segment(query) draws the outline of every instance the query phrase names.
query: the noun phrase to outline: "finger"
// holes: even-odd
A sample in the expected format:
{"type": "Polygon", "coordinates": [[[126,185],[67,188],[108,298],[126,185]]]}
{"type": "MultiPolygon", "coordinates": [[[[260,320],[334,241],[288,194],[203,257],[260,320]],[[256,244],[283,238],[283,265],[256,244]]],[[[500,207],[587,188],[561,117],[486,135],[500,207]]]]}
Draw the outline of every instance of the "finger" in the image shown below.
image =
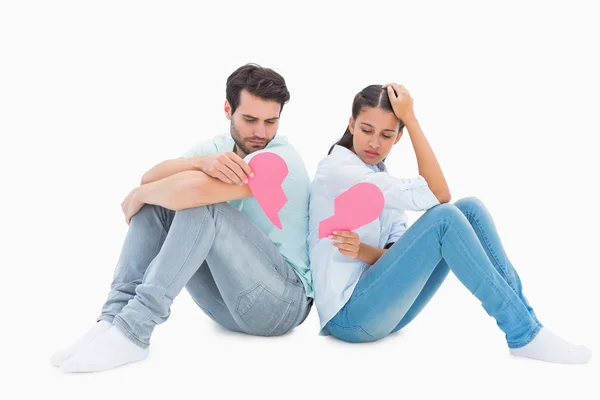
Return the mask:
{"type": "Polygon", "coordinates": [[[247,183],[248,181],[248,177],[247,175],[241,167],[235,162],[231,159],[228,159],[225,166],[231,170],[236,176],[239,179],[240,183],[247,183]]]}
{"type": "Polygon", "coordinates": [[[355,251],[356,247],[356,246],[352,244],[342,243],[334,243],[334,246],[338,247],[340,249],[350,251],[355,251]]]}
{"type": "Polygon", "coordinates": [[[408,92],[402,86],[394,83],[392,86],[394,89],[398,97],[399,96],[402,94],[408,92]]]}
{"type": "Polygon", "coordinates": [[[346,238],[354,238],[358,235],[355,232],[351,231],[334,231],[334,235],[337,235],[346,238]]]}
{"type": "Polygon", "coordinates": [[[230,184],[234,184],[228,177],[219,171],[217,170],[215,170],[211,176],[216,179],[220,180],[225,183],[230,184]]]}
{"type": "Polygon", "coordinates": [[[392,100],[396,99],[398,97],[396,92],[395,92],[393,87],[390,85],[391,86],[387,86],[388,97],[392,100]]]}
{"type": "Polygon", "coordinates": [[[356,258],[356,253],[350,251],[342,250],[340,249],[339,251],[341,254],[351,258],[356,258]]]}
{"type": "Polygon", "coordinates": [[[345,242],[346,240],[347,239],[339,235],[335,235],[331,234],[333,235],[329,235],[329,239],[340,242],[345,242]]]}
{"type": "Polygon", "coordinates": [[[241,182],[237,176],[228,168],[225,165],[221,164],[217,164],[217,169],[218,173],[217,174],[221,180],[227,183],[238,184],[242,183],[241,182]]]}
{"type": "Polygon", "coordinates": [[[234,161],[243,171],[246,175],[247,176],[253,177],[254,175],[251,169],[247,163],[235,153],[233,153],[232,161],[234,161]]]}
{"type": "Polygon", "coordinates": [[[339,250],[340,254],[341,254],[349,258],[356,259],[358,255],[356,253],[352,252],[345,251],[343,250],[339,250]]]}

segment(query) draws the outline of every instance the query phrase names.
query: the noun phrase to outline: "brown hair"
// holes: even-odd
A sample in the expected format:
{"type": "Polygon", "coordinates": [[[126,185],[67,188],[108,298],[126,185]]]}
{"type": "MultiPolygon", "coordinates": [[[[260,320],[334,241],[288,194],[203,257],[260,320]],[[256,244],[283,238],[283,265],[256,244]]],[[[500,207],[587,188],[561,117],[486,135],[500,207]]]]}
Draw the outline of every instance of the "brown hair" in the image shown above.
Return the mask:
{"type": "MultiPolygon", "coordinates": [[[[352,106],[352,116],[355,121],[363,108],[367,107],[376,108],[380,108],[386,111],[393,112],[393,108],[389,99],[387,89],[383,89],[381,85],[369,85],[360,91],[354,98],[352,106]]],[[[350,150],[352,149],[353,137],[348,126],[343,135],[329,150],[328,154],[330,154],[335,146],[338,145],[345,147],[350,150]]],[[[400,131],[404,128],[404,124],[401,120],[399,131],[400,131]]]]}
{"type": "Polygon", "coordinates": [[[237,68],[228,78],[226,84],[226,98],[231,106],[232,115],[239,105],[241,91],[245,89],[253,95],[266,100],[273,100],[279,102],[281,106],[280,113],[283,108],[284,104],[288,102],[290,98],[290,94],[287,88],[284,78],[278,73],[271,69],[262,67],[254,63],[250,63],[237,68]]]}

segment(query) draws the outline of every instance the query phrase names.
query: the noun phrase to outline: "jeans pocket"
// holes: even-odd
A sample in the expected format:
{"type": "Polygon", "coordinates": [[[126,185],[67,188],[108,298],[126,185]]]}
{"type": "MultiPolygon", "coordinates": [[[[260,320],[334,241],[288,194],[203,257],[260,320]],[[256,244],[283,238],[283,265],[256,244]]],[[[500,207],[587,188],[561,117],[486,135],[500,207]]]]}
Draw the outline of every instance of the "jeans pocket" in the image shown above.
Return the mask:
{"type": "Polygon", "coordinates": [[[236,313],[248,326],[254,334],[262,336],[271,336],[280,335],[286,332],[291,326],[282,326],[287,324],[283,324],[284,321],[291,321],[288,317],[292,307],[292,301],[288,301],[281,298],[276,295],[260,281],[239,295],[236,306],[236,313]]]}
{"type": "Polygon", "coordinates": [[[357,343],[370,342],[375,341],[375,338],[364,330],[360,325],[349,327],[345,327],[337,324],[330,320],[326,325],[326,329],[330,334],[339,339],[348,342],[353,343],[357,343]]]}

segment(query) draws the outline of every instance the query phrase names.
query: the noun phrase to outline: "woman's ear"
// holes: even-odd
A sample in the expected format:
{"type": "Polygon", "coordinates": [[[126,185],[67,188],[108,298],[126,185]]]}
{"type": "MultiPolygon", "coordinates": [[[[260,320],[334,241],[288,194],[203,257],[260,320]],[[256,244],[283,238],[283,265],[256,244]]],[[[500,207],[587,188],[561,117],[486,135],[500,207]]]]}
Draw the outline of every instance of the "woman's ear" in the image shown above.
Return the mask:
{"type": "Polygon", "coordinates": [[[227,99],[226,101],[225,99],[224,109],[226,118],[229,120],[231,120],[231,106],[227,99]]]}
{"type": "Polygon", "coordinates": [[[349,123],[348,127],[350,132],[352,133],[350,134],[354,134],[354,122],[353,117],[350,117],[349,119],[349,123]]]}
{"type": "Polygon", "coordinates": [[[394,144],[397,144],[401,137],[403,133],[403,130],[400,130],[398,133],[397,138],[395,140],[394,144]]]}

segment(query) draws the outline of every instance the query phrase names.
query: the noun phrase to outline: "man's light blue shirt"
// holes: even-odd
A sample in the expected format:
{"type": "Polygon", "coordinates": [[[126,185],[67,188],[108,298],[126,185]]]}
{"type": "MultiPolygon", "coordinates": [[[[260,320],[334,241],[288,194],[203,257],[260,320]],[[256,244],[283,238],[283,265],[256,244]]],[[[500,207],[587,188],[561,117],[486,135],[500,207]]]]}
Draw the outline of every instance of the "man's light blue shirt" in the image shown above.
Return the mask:
{"type": "MultiPolygon", "coordinates": [[[[308,210],[310,187],[310,178],[301,157],[297,151],[288,141],[286,137],[277,135],[268,144],[265,149],[254,152],[243,158],[247,163],[255,156],[263,152],[272,152],[283,158],[288,167],[288,174],[283,183],[282,188],[288,201],[279,212],[282,229],[277,228],[268,218],[254,197],[228,201],[232,205],[248,217],[276,246],[284,258],[293,268],[303,283],[308,297],[313,297],[312,279],[309,264],[306,239],[308,230],[308,210]]],[[[209,155],[227,151],[233,151],[235,143],[230,134],[226,133],[198,143],[181,156],[185,158],[209,155]]]]}

